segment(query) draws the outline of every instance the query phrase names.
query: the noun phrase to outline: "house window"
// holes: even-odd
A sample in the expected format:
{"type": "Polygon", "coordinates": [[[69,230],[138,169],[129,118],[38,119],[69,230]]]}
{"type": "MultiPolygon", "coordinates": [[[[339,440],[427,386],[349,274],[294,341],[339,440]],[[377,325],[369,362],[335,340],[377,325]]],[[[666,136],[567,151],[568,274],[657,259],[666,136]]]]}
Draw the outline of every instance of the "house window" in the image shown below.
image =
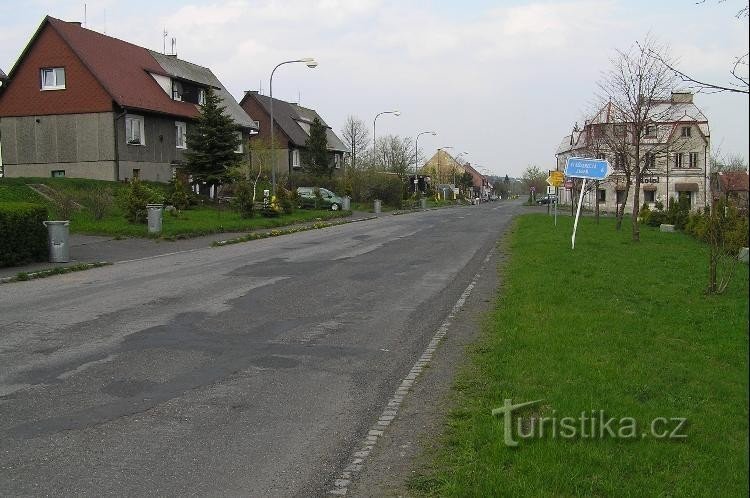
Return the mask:
{"type": "Polygon", "coordinates": [[[594,125],[593,128],[593,134],[594,138],[599,138],[603,137],[603,131],[602,125],[594,125]]]}
{"type": "Polygon", "coordinates": [[[624,190],[617,190],[616,193],[616,203],[619,204],[623,204],[625,201],[626,195],[626,191],[624,190]]]}
{"type": "Polygon", "coordinates": [[[298,149],[296,149],[292,151],[292,167],[295,168],[300,168],[300,153],[298,149]]]}
{"type": "Polygon", "coordinates": [[[176,136],[176,148],[181,149],[187,149],[186,142],[186,123],[177,121],[175,122],[176,136]]]}
{"type": "Polygon", "coordinates": [[[615,124],[614,127],[614,135],[617,137],[624,137],[626,133],[626,125],[624,124],[615,124]]]}
{"type": "Polygon", "coordinates": [[[341,156],[338,154],[334,154],[334,165],[336,169],[340,169],[341,165],[341,156]]]}
{"type": "Polygon", "coordinates": [[[600,203],[606,203],[606,190],[604,189],[598,189],[597,194],[597,202],[600,203]]]}
{"type": "Polygon", "coordinates": [[[236,132],[237,138],[239,142],[237,148],[235,149],[235,153],[243,153],[244,149],[244,137],[242,133],[242,132],[237,131],[239,132],[236,132]]]}
{"type": "Polygon", "coordinates": [[[655,191],[653,190],[645,190],[643,191],[644,197],[644,202],[650,203],[654,203],[655,201],[655,191]]]}
{"type": "Polygon", "coordinates": [[[172,85],[172,96],[173,100],[178,101],[182,101],[183,89],[182,83],[178,81],[173,80],[172,85]]]}
{"type": "Polygon", "coordinates": [[[683,126],[681,129],[681,137],[686,138],[692,137],[691,136],[691,127],[689,126],[683,126]]]}
{"type": "Polygon", "coordinates": [[[54,178],[64,178],[65,176],[65,170],[54,170],[52,171],[51,172],[51,177],[54,178]]]}
{"type": "Polygon", "coordinates": [[[199,105],[205,105],[206,101],[206,93],[205,89],[199,89],[198,94],[198,101],[199,105]]]}
{"type": "Polygon", "coordinates": [[[656,166],[656,155],[653,153],[647,153],[645,156],[645,168],[648,169],[654,169],[656,166]]]}
{"type": "Polygon", "coordinates": [[[142,116],[132,115],[127,115],[125,119],[126,137],[127,144],[132,145],[145,145],[144,119],[142,116]]]}
{"type": "Polygon", "coordinates": [[[689,153],[689,167],[692,168],[699,168],[698,161],[699,156],[697,152],[693,152],[689,153]]]}
{"type": "Polygon", "coordinates": [[[675,153],[674,156],[674,162],[675,168],[683,168],[683,154],[681,153],[675,153]]]}
{"type": "Polygon", "coordinates": [[[64,68],[46,68],[41,70],[41,90],[54,90],[65,89],[65,72],[64,68]]]}
{"type": "Polygon", "coordinates": [[[656,136],[657,132],[657,125],[653,124],[648,124],[647,126],[646,124],[645,135],[647,137],[652,137],[656,136]]]}
{"type": "Polygon", "coordinates": [[[602,160],[606,160],[606,154],[602,153],[600,153],[596,155],[596,159],[602,160]]]}
{"type": "Polygon", "coordinates": [[[132,169],[132,178],[135,179],[139,178],[140,176],[140,169],[132,169]]]}

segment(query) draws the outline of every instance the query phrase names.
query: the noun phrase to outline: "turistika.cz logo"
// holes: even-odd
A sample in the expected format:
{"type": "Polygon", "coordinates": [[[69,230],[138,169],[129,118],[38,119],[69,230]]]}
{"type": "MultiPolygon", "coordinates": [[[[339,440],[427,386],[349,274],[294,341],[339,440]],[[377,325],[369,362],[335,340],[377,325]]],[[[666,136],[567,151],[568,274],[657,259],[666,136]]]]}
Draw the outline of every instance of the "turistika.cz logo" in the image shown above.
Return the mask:
{"type": "Polygon", "coordinates": [[[504,442],[506,446],[515,447],[519,445],[518,439],[538,439],[545,438],[569,440],[582,439],[634,439],[652,437],[658,439],[678,440],[688,438],[685,432],[687,419],[679,417],[658,417],[650,421],[647,427],[639,427],[638,421],[631,417],[607,417],[603,410],[582,411],[577,417],[559,417],[553,409],[551,416],[533,416],[525,418],[517,415],[525,408],[536,405],[544,400],[537,400],[514,404],[511,399],[504,399],[504,405],[491,411],[493,416],[503,416],[504,426],[504,442]]]}

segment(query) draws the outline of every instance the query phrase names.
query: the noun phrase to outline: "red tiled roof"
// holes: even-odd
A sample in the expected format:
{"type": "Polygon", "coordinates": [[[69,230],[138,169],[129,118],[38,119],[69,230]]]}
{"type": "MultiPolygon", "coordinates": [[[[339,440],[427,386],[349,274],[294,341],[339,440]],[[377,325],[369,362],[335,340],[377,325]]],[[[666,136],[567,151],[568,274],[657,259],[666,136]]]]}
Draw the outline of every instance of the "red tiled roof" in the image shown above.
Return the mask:
{"type": "Polygon", "coordinates": [[[720,172],[719,175],[720,188],[722,192],[746,192],[750,191],[750,177],[747,172],[739,171],[732,171],[728,172],[720,172]]]}
{"type": "Polygon", "coordinates": [[[116,103],[122,107],[193,118],[199,114],[194,104],[172,100],[148,73],[152,73],[167,76],[163,69],[145,48],[83,28],[79,24],[67,22],[47,16],[46,21],[55,29],[107,91],[116,103]]]}

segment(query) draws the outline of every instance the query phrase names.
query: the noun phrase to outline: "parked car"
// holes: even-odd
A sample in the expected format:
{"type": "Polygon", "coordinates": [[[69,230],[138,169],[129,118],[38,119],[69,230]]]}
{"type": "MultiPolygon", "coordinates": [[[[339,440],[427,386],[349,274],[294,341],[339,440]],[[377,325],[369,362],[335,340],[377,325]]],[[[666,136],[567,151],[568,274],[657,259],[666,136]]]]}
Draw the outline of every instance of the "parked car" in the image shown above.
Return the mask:
{"type": "Polygon", "coordinates": [[[298,208],[307,208],[330,209],[335,211],[343,208],[343,199],[330,190],[324,188],[310,187],[297,187],[297,202],[298,208]],[[316,196],[316,190],[319,191],[320,197],[316,196]]]}
{"type": "Polygon", "coordinates": [[[558,202],[557,195],[553,194],[551,195],[548,194],[536,200],[536,204],[542,205],[554,203],[558,202]]]}

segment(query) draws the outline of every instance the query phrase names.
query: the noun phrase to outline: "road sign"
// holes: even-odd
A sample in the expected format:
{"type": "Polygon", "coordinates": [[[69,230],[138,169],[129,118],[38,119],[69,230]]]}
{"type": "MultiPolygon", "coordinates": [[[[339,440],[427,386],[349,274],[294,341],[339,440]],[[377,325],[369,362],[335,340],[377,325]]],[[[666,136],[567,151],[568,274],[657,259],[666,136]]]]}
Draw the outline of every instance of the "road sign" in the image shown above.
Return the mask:
{"type": "Polygon", "coordinates": [[[531,186],[530,188],[530,192],[534,193],[536,191],[536,187],[535,186],[531,186]]]}
{"type": "Polygon", "coordinates": [[[555,187],[561,187],[564,182],[564,176],[563,172],[559,171],[551,171],[548,178],[546,180],[549,185],[555,187]]]}
{"type": "Polygon", "coordinates": [[[580,158],[574,157],[567,160],[565,171],[565,176],[593,180],[604,180],[612,171],[610,164],[605,160],[600,159],[580,158]]]}
{"type": "Polygon", "coordinates": [[[574,184],[573,180],[569,180],[565,181],[564,185],[567,190],[572,190],[574,185],[574,184]]]}

